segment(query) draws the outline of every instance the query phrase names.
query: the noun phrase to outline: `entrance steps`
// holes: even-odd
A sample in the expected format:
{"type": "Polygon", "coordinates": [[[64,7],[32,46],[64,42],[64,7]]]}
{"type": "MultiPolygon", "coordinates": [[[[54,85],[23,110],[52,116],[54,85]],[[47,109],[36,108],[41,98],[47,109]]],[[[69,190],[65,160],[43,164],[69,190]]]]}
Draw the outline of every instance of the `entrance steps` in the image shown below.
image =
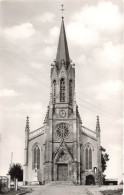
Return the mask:
{"type": "Polygon", "coordinates": [[[45,184],[47,185],[54,186],[58,185],[63,186],[70,186],[74,185],[72,181],[50,181],[52,182],[45,184]]]}

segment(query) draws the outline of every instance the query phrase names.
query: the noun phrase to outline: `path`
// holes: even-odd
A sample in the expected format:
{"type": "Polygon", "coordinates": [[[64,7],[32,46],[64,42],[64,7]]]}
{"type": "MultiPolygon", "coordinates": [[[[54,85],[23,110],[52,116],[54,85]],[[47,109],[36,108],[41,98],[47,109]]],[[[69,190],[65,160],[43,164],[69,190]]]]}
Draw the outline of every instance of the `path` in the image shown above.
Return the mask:
{"type": "Polygon", "coordinates": [[[86,187],[82,186],[76,186],[73,184],[66,182],[65,183],[59,184],[49,184],[42,186],[40,186],[33,188],[33,191],[31,195],[93,195],[90,193],[88,193],[88,191],[86,187]]]}

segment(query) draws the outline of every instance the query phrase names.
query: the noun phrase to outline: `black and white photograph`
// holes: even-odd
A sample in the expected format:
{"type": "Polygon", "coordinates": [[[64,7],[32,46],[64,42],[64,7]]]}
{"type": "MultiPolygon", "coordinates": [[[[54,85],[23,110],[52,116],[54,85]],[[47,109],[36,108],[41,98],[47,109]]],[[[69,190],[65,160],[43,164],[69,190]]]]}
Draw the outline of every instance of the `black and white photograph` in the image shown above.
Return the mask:
{"type": "Polygon", "coordinates": [[[123,0],[12,0],[0,0],[0,194],[13,195],[20,195],[29,193],[34,195],[123,195],[123,79],[123,65],[122,61],[123,41],[123,0]]]}

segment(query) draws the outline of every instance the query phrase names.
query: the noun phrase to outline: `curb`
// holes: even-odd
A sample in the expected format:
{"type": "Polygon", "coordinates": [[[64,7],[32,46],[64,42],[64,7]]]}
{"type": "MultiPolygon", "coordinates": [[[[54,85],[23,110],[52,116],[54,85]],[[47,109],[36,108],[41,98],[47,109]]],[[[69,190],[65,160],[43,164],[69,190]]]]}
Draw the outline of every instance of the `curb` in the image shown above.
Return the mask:
{"type": "Polygon", "coordinates": [[[27,191],[18,193],[17,195],[21,195],[29,193],[32,193],[32,189],[28,190],[27,191]]]}
{"type": "Polygon", "coordinates": [[[27,193],[29,192],[23,192],[21,193],[16,194],[18,195],[22,195],[27,193]]]}
{"type": "Polygon", "coordinates": [[[90,195],[94,195],[89,191],[87,191],[87,194],[90,195]]]}

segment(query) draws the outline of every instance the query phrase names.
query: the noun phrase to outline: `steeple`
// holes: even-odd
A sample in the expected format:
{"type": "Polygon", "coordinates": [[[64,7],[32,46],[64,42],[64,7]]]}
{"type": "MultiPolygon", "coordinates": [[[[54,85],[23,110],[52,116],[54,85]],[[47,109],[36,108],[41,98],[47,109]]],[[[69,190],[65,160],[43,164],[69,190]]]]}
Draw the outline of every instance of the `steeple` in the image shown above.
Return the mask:
{"type": "Polygon", "coordinates": [[[27,116],[26,120],[26,124],[25,131],[27,132],[31,131],[29,129],[29,117],[27,116]]]}
{"type": "Polygon", "coordinates": [[[25,165],[28,165],[28,151],[29,137],[30,130],[29,125],[29,118],[27,115],[26,121],[25,134],[25,165]]]}
{"type": "Polygon", "coordinates": [[[57,52],[56,59],[57,66],[58,65],[60,66],[61,61],[64,60],[66,65],[70,64],[69,63],[70,57],[69,59],[69,54],[67,42],[65,30],[64,23],[64,17],[62,17],[61,29],[60,31],[59,40],[57,52]]]}
{"type": "MultiPolygon", "coordinates": [[[[60,33],[59,37],[58,46],[57,52],[56,59],[52,65],[51,63],[51,103],[50,108],[51,106],[55,107],[55,104],[62,103],[66,108],[68,103],[69,105],[69,109],[73,106],[73,101],[75,90],[75,69],[74,65],[70,59],[69,54],[68,47],[65,30],[63,13],[64,9],[63,10],[63,5],[61,5],[62,7],[61,12],[62,10],[62,17],[60,33]]],[[[71,113],[70,110],[69,111],[69,113],[71,113]]],[[[59,112],[58,110],[57,113],[59,112]]]]}
{"type": "Polygon", "coordinates": [[[99,116],[97,116],[96,129],[97,136],[100,136],[100,129],[99,116]]]}

